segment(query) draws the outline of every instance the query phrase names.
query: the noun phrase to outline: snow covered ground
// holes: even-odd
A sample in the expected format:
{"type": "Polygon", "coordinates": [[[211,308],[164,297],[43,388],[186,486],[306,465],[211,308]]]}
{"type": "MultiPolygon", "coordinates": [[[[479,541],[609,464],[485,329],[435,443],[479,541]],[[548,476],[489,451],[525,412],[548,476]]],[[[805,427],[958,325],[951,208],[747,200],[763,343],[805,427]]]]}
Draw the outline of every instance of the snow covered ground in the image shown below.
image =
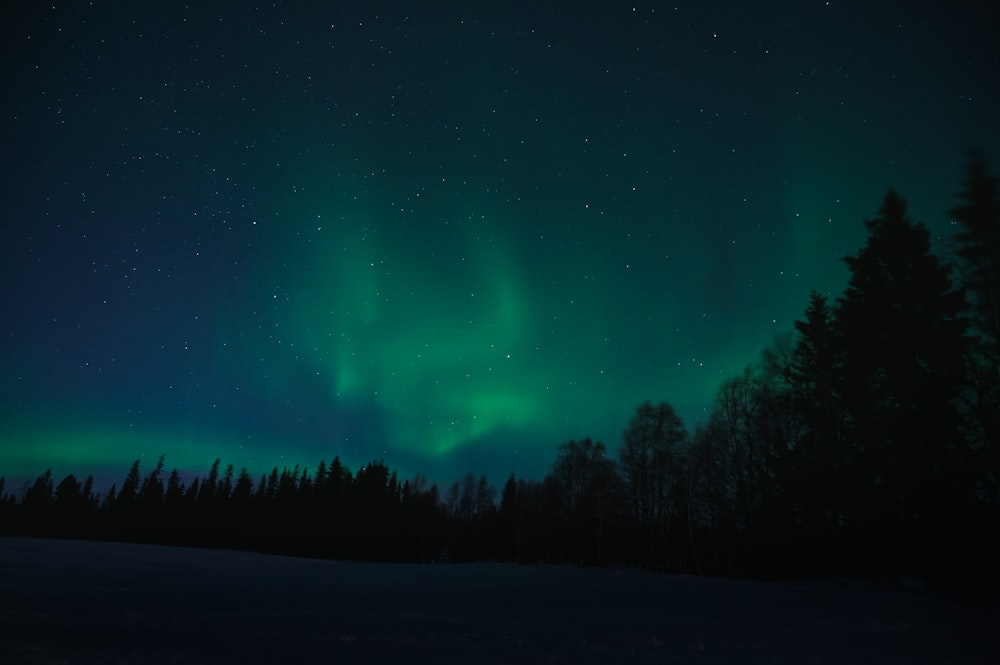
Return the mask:
{"type": "Polygon", "coordinates": [[[904,593],[838,580],[777,584],[645,574],[641,572],[490,564],[450,565],[404,565],[329,562],[231,552],[119,544],[0,538],[0,663],[397,663],[1000,663],[1000,613],[994,608],[976,608],[923,593],[904,593]]]}

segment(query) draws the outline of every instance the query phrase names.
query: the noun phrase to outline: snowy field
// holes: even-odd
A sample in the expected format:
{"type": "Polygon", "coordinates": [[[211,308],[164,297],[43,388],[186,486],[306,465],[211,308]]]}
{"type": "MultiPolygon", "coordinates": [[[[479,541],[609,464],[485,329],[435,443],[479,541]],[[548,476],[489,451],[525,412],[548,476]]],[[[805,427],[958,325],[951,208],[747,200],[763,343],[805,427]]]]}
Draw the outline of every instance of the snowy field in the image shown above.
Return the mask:
{"type": "Polygon", "coordinates": [[[773,584],[645,574],[641,572],[486,564],[454,565],[403,565],[326,562],[243,553],[119,544],[0,538],[0,663],[549,663],[1000,663],[1000,614],[994,609],[978,608],[922,593],[897,592],[843,581],[773,584]]]}

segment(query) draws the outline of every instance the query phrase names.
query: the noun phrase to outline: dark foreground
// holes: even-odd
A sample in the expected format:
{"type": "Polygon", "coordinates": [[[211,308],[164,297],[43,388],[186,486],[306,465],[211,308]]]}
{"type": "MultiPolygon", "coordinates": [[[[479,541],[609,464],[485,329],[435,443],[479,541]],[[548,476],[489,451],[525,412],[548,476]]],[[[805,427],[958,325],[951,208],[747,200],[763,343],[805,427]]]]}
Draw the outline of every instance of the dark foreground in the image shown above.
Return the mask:
{"type": "Polygon", "coordinates": [[[481,663],[1000,663],[999,612],[920,593],[904,593],[839,581],[773,584],[643,574],[639,572],[484,564],[458,565],[405,565],[326,562],[242,553],[119,544],[0,538],[0,663],[356,663],[395,662],[481,663]]]}

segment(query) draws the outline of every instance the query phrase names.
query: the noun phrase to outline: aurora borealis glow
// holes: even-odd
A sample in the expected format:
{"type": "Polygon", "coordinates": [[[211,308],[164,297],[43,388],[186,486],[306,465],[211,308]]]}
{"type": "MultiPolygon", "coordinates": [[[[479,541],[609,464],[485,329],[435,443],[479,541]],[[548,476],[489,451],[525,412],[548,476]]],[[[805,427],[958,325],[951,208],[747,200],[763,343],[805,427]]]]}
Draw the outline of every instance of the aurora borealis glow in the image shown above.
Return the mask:
{"type": "Polygon", "coordinates": [[[0,476],[125,469],[134,458],[202,471],[217,457],[258,474],[276,465],[308,465],[338,455],[352,468],[379,457],[408,477],[418,472],[444,483],[472,470],[498,483],[511,473],[540,477],[561,442],[590,435],[616,449],[622,429],[641,400],[670,401],[693,430],[722,379],[739,370],[802,314],[811,288],[837,296],[847,280],[841,257],[855,252],[886,188],[893,185],[934,233],[945,239],[967,147],[998,159],[997,21],[982,4],[820,2],[636,4],[606,3],[327,3],[176,5],[24,3],[2,20],[4,61],[2,246],[3,272],[0,476]]]}

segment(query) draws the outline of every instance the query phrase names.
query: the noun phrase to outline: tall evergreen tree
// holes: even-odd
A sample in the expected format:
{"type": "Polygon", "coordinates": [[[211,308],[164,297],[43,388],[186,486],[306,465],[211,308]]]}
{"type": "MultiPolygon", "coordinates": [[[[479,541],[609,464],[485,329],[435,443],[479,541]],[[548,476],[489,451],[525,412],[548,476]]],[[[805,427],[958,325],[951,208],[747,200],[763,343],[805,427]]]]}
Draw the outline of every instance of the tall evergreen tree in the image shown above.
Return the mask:
{"type": "MultiPolygon", "coordinates": [[[[89,474],[85,479],[81,492],[83,497],[88,503],[93,505],[90,507],[96,507],[96,499],[93,491],[94,479],[92,474],[89,474]]],[[[2,483],[0,483],[0,496],[2,496],[2,483]]]]}
{"type": "Polygon", "coordinates": [[[170,473],[168,479],[164,497],[165,503],[168,507],[176,507],[182,502],[184,494],[184,488],[179,473],[175,467],[170,473]]]}
{"type": "Polygon", "coordinates": [[[232,491],[230,498],[237,506],[245,506],[250,504],[253,498],[254,487],[253,482],[247,469],[242,467],[232,491]]]}
{"type": "Polygon", "coordinates": [[[962,277],[973,307],[975,331],[983,341],[986,351],[995,364],[1000,364],[1000,199],[997,180],[989,174],[985,160],[981,153],[973,152],[966,168],[965,188],[960,195],[962,203],[951,211],[952,217],[958,222],[960,229],[955,236],[957,253],[959,257],[962,277]]]}
{"type": "Polygon", "coordinates": [[[982,493],[988,501],[997,501],[1000,485],[1000,201],[997,180],[989,174],[983,155],[974,151],[967,166],[964,192],[960,193],[961,204],[950,212],[961,228],[955,236],[960,271],[972,309],[972,331],[976,337],[968,361],[969,389],[968,394],[969,436],[977,450],[980,460],[982,493]]]}
{"type": "Polygon", "coordinates": [[[506,482],[502,492],[499,513],[500,518],[499,522],[502,533],[500,555],[502,560],[520,562],[521,544],[523,525],[521,521],[517,478],[512,473],[506,482]]]}
{"type": "Polygon", "coordinates": [[[116,504],[123,507],[131,506],[136,500],[141,485],[140,464],[140,460],[136,459],[131,466],[117,496],[116,504]]]}
{"type": "Polygon", "coordinates": [[[836,423],[834,386],[836,373],[838,369],[837,349],[835,344],[833,315],[826,297],[813,290],[805,314],[805,319],[794,323],[798,335],[793,353],[792,366],[792,382],[798,408],[803,420],[816,438],[829,438],[835,436],[836,423]]]}
{"type": "Polygon", "coordinates": [[[217,458],[213,462],[208,475],[200,485],[197,497],[200,504],[205,505],[212,503],[216,498],[219,487],[219,467],[222,461],[217,458]]]}
{"type": "Polygon", "coordinates": [[[234,467],[231,463],[227,465],[221,481],[220,482],[216,493],[218,501],[223,502],[228,500],[233,490],[234,475],[235,473],[234,467]]]}
{"type": "Polygon", "coordinates": [[[843,442],[842,410],[836,388],[838,374],[843,364],[835,333],[833,314],[826,297],[813,291],[803,320],[794,322],[797,337],[792,359],[792,389],[795,409],[803,426],[793,451],[794,481],[798,486],[796,510],[801,511],[806,527],[813,531],[826,532],[835,528],[843,518],[844,497],[848,479],[844,475],[849,453],[843,442]]]}
{"type": "Polygon", "coordinates": [[[62,511],[72,511],[78,509],[84,498],[82,494],[82,487],[80,483],[72,473],[63,479],[55,488],[55,503],[62,511]]]}
{"type": "Polygon", "coordinates": [[[857,255],[845,259],[851,272],[850,283],[835,309],[836,327],[843,356],[838,391],[843,401],[856,460],[851,472],[859,482],[853,517],[888,538],[892,527],[907,529],[923,523],[960,490],[960,431],[955,403],[962,387],[966,344],[963,294],[952,286],[948,268],[932,254],[927,229],[909,219],[903,199],[890,189],[876,217],[866,222],[870,237],[857,255]]]}
{"type": "Polygon", "coordinates": [[[35,481],[32,485],[25,493],[22,499],[22,506],[26,511],[43,513],[55,500],[51,469],[48,469],[40,476],[35,481]]]}
{"type": "Polygon", "coordinates": [[[143,481],[138,493],[138,497],[140,501],[150,507],[159,508],[162,502],[164,493],[164,489],[161,477],[164,466],[165,457],[161,455],[155,468],[147,476],[143,481]]]}

